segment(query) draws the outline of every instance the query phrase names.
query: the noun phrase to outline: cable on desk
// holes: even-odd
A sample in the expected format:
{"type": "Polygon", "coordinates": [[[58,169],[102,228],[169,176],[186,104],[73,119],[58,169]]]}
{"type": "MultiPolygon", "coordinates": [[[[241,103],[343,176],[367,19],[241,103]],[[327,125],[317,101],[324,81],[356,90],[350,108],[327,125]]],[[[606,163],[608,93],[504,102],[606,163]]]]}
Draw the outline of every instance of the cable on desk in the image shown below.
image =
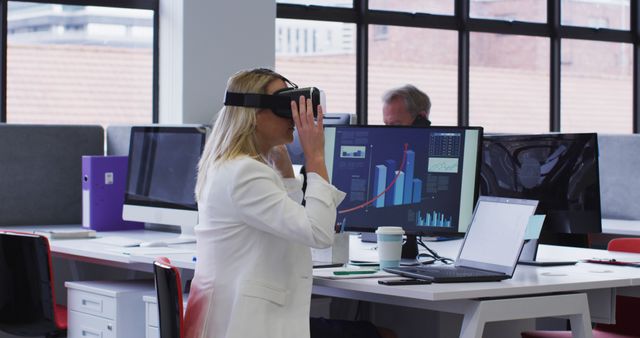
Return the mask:
{"type": "Polygon", "coordinates": [[[444,264],[451,264],[455,261],[452,259],[440,256],[436,251],[430,248],[423,242],[421,237],[417,238],[417,243],[429,252],[427,253],[419,253],[416,259],[423,264],[431,264],[436,262],[440,262],[444,264]],[[426,257],[431,259],[424,262],[420,261],[420,257],[426,257]]]}

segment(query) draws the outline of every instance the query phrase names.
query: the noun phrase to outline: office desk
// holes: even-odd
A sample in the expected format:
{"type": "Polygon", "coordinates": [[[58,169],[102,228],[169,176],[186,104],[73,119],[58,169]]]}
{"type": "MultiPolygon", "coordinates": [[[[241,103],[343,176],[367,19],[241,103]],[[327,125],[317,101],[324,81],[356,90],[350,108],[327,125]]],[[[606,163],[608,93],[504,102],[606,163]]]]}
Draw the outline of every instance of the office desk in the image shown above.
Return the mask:
{"type": "MultiPolygon", "coordinates": [[[[91,239],[54,239],[49,241],[51,252],[53,256],[72,260],[145,272],[153,272],[152,262],[155,257],[165,255],[159,252],[164,248],[148,248],[149,251],[154,250],[160,254],[148,255],[137,255],[127,254],[130,248],[125,248],[102,244],[95,242],[91,239]],[[135,256],[141,256],[137,259],[131,259],[135,256]]],[[[179,234],[175,233],[145,230],[131,230],[129,231],[119,231],[99,232],[98,237],[120,236],[129,237],[143,241],[149,241],[162,240],[176,237],[179,234]]],[[[24,232],[30,232],[46,230],[66,230],[79,229],[79,225],[54,225],[50,226],[27,226],[5,227],[0,228],[0,230],[6,230],[24,232]]],[[[195,252],[195,244],[174,245],[172,248],[184,248],[191,252],[195,252]]],[[[188,253],[189,259],[192,259],[194,253],[188,253]]],[[[190,269],[195,268],[192,265],[190,269]]]]}
{"type": "MultiPolygon", "coordinates": [[[[538,268],[529,266],[519,266],[513,278],[502,282],[439,284],[408,286],[382,286],[374,279],[347,279],[339,280],[315,278],[313,290],[315,294],[463,314],[464,318],[460,337],[481,337],[485,322],[539,317],[568,316],[572,322],[575,337],[591,337],[591,315],[588,301],[597,302],[598,312],[593,314],[596,320],[606,321],[610,318],[616,289],[628,290],[631,286],[640,286],[640,269],[635,268],[579,263],[575,266],[538,268]]],[[[121,267],[143,271],[152,271],[151,263],[156,256],[166,256],[179,268],[193,270],[195,266],[192,253],[140,255],[126,255],[109,246],[92,244],[90,240],[51,240],[51,251],[56,256],[88,262],[121,267]]],[[[614,253],[601,250],[559,247],[542,245],[539,252],[541,259],[555,260],[600,257],[640,260],[640,256],[626,253],[614,253]]],[[[144,240],[154,240],[177,236],[177,234],[141,230],[135,231],[100,233],[101,236],[130,236],[144,240]]],[[[351,236],[351,257],[358,259],[375,258],[375,250],[362,246],[356,236],[351,236]]],[[[428,243],[443,256],[454,257],[460,245],[459,241],[428,243]]],[[[13,230],[30,231],[34,228],[17,227],[13,230]]],[[[196,246],[192,244],[181,247],[194,250],[196,246]]]]}

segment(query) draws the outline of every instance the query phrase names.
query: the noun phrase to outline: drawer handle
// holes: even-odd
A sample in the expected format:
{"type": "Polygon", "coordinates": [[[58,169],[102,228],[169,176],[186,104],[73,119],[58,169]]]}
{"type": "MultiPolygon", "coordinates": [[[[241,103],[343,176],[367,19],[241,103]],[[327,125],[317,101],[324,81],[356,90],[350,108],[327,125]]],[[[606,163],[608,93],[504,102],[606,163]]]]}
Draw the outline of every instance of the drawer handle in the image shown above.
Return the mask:
{"type": "Polygon", "coordinates": [[[102,311],[102,302],[100,301],[91,300],[87,299],[82,299],[81,302],[82,306],[93,309],[96,311],[102,311]]]}
{"type": "Polygon", "coordinates": [[[82,329],[81,332],[82,336],[85,337],[98,337],[98,338],[102,337],[101,333],[99,332],[91,331],[87,329],[82,329]]]}

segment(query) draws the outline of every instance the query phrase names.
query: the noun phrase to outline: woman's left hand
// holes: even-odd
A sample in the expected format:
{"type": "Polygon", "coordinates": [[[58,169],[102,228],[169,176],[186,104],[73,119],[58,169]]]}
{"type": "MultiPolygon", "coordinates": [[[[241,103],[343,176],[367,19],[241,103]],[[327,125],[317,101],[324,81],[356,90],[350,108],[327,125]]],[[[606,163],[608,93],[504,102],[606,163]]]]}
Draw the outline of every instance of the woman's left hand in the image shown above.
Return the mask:
{"type": "Polygon", "coordinates": [[[284,178],[294,178],[295,176],[293,169],[292,163],[285,145],[274,146],[269,152],[268,155],[268,160],[274,168],[278,170],[284,178]]]}

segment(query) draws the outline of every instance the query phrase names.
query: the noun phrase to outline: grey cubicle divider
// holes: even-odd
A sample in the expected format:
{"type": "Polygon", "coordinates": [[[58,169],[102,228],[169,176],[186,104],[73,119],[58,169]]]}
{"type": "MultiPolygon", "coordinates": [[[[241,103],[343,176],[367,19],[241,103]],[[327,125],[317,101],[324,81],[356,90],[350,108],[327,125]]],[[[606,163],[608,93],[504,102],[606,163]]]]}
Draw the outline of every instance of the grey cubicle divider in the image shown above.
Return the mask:
{"type": "Polygon", "coordinates": [[[106,127],[106,136],[107,148],[106,146],[107,155],[128,156],[129,149],[130,137],[132,125],[111,125],[106,127]]]}
{"type": "Polygon", "coordinates": [[[640,169],[640,135],[635,134],[617,135],[598,134],[601,201],[602,218],[629,220],[640,220],[640,210],[639,206],[640,196],[640,181],[638,177],[640,169]]]}
{"type": "Polygon", "coordinates": [[[80,224],[82,220],[82,202],[81,155],[104,155],[104,132],[102,126],[92,125],[40,125],[18,124],[0,124],[0,225],[61,224],[80,224]]]}

